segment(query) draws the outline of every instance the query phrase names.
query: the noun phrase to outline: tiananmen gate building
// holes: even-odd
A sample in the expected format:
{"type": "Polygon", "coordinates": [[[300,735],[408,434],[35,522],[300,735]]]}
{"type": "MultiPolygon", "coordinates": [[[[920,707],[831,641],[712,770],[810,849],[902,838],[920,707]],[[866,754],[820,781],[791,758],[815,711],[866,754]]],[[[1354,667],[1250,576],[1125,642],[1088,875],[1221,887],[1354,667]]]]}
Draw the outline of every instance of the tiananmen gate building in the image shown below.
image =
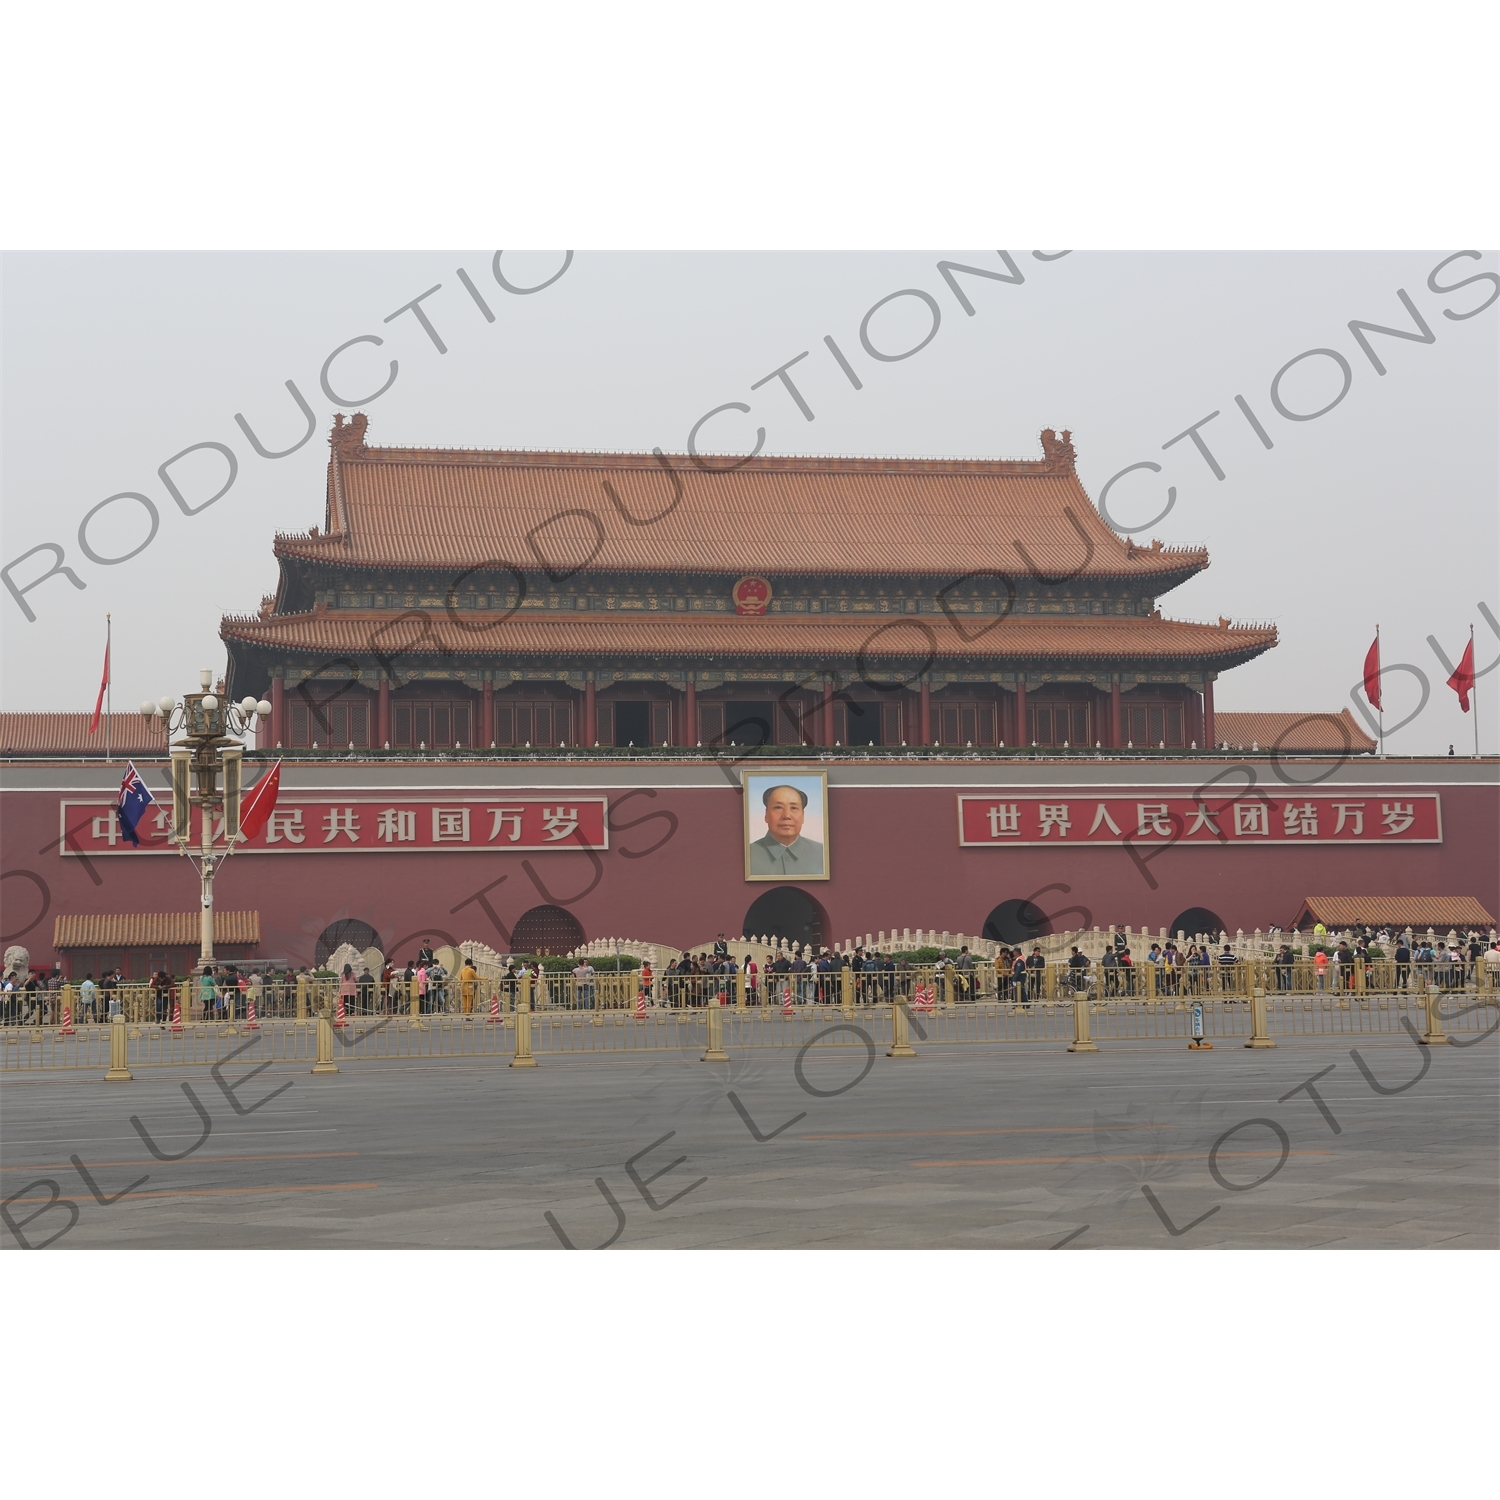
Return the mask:
{"type": "MultiPolygon", "coordinates": [[[[223,619],[226,694],[270,699],[272,713],[245,776],[284,759],[275,815],[220,871],[217,899],[243,923],[245,955],[310,964],[345,940],[405,960],[422,939],[552,953],[611,936],[680,948],[743,932],[825,943],[904,928],[1002,937],[1094,926],[1288,928],[1306,911],[1500,911],[1500,787],[1495,759],[1383,757],[1347,706],[1345,680],[1326,675],[1330,712],[1215,714],[1219,676],[1277,646],[1274,626],[1165,619],[1163,598],[1210,563],[1205,549],[1134,544],[1106,526],[1077,476],[1070,433],[1043,432],[1040,457],[1011,461],[685,456],[375,448],[362,415],[336,419],[319,524],[273,541],[279,574],[257,617],[223,619]],[[801,805],[811,863],[777,855],[759,876],[750,857],[775,793],[801,805]]],[[[111,725],[116,764],[104,763],[79,716],[7,714],[0,730],[5,941],[27,944],[34,960],[147,962],[191,923],[197,878],[166,838],[171,800],[161,724],[111,725]],[[135,850],[122,838],[113,806],[126,753],[159,799],[135,850]]]]}
{"type": "Polygon", "coordinates": [[[1106,527],[1077,479],[1070,433],[1044,432],[1040,461],[756,458],[719,470],[683,457],[369,448],[363,414],[334,427],[323,527],[274,541],[281,579],[257,618],[224,620],[232,696],[250,692],[272,701],[270,744],[389,749],[664,745],[1201,747],[1215,743],[1213,685],[1217,675],[1275,646],[1275,628],[1164,620],[1158,599],[1209,565],[1206,550],[1135,546],[1106,527]]]}

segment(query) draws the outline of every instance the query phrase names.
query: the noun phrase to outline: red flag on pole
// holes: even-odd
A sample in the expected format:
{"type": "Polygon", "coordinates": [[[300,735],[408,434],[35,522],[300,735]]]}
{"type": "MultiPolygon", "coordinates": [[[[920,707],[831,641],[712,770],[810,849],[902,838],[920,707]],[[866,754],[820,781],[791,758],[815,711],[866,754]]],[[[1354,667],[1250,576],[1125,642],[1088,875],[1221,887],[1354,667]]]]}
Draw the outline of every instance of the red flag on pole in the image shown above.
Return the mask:
{"type": "Polygon", "coordinates": [[[1369,704],[1378,710],[1382,708],[1381,695],[1379,639],[1378,632],[1366,656],[1363,669],[1364,689],[1369,704]]]}
{"type": "Polygon", "coordinates": [[[106,692],[110,679],[110,647],[107,641],[102,674],[98,695],[88,731],[90,735],[96,732],[99,726],[106,692]]]}
{"type": "Polygon", "coordinates": [[[1469,696],[1475,684],[1474,657],[1474,643],[1472,637],[1454,673],[1447,680],[1447,685],[1457,693],[1462,711],[1466,713],[1470,712],[1470,701],[1469,696]]]}
{"type": "Polygon", "coordinates": [[[271,771],[258,782],[244,798],[241,805],[240,820],[241,839],[246,841],[255,837],[266,825],[275,807],[279,794],[279,775],[282,763],[279,758],[271,771]]]}

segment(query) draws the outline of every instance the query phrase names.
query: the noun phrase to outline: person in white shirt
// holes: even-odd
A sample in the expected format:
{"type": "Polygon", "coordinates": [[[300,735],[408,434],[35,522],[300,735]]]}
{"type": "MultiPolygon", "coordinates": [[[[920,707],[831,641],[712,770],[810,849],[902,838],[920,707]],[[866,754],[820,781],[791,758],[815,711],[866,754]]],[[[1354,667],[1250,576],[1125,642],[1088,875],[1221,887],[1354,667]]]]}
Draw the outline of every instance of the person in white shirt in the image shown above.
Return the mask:
{"type": "Polygon", "coordinates": [[[573,971],[577,1009],[592,1010],[595,1004],[595,994],[594,977],[596,973],[586,956],[581,958],[573,971]]]}

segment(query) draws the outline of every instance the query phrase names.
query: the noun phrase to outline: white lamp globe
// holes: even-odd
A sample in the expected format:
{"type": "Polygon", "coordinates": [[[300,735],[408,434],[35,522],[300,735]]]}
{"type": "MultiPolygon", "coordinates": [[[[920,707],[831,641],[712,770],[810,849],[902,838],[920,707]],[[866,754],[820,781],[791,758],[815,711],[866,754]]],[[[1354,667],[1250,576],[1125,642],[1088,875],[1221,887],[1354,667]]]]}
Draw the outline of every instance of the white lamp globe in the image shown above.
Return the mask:
{"type": "Polygon", "coordinates": [[[256,705],[256,713],[261,717],[269,717],[272,711],[272,706],[267,700],[260,700],[256,705]]]}
{"type": "Polygon", "coordinates": [[[214,694],[210,693],[204,696],[201,701],[203,709],[208,712],[216,710],[218,706],[218,700],[214,694]]]}
{"type": "Polygon", "coordinates": [[[149,719],[155,716],[157,712],[157,707],[156,703],[148,699],[141,702],[139,710],[143,718],[149,719]]]}
{"type": "Polygon", "coordinates": [[[170,695],[165,695],[158,700],[157,706],[164,716],[170,714],[176,705],[176,698],[170,695]]]}
{"type": "Polygon", "coordinates": [[[240,710],[244,715],[248,716],[254,713],[257,708],[257,700],[252,696],[248,695],[242,699],[238,706],[240,710]]]}

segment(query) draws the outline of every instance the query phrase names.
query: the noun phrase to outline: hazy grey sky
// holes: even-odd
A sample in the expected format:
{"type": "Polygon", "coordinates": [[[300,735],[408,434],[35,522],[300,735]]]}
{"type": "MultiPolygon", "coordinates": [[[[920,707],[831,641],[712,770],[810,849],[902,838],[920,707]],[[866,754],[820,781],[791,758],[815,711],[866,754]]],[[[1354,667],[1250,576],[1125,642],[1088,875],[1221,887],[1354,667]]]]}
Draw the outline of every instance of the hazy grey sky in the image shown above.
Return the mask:
{"type": "MultiPolygon", "coordinates": [[[[86,709],[97,687],[106,611],[114,613],[115,710],[194,684],[198,667],[225,660],[216,625],[224,612],[252,612],[276,583],[272,534],[321,524],[331,402],[319,387],[323,360],[358,334],[384,338],[341,355],[329,379],[343,395],[373,391],[397,359],[399,376],[367,409],[372,444],[682,451],[694,421],[726,401],[751,405],[704,428],[704,447],[746,448],[764,425],[766,452],[1035,457],[1042,426],[1071,427],[1090,496],[1128,464],[1161,463],[1118,480],[1108,510],[1120,526],[1148,522],[1176,487],[1175,508],[1140,537],[1208,544],[1211,568],[1163,600],[1169,618],[1275,620],[1282,645],[1219,681],[1219,708],[1336,711],[1346,704],[1378,620],[1387,664],[1412,663],[1432,686],[1427,709],[1389,741],[1392,754],[1467,749],[1473,740],[1427,635],[1455,661],[1473,622],[1481,668],[1500,654],[1479,602],[1500,618],[1497,305],[1463,318],[1500,289],[1496,255],[1454,260],[1435,277],[1443,287],[1486,272],[1491,279],[1439,294],[1428,278],[1458,247],[1409,253],[1075,253],[1051,261],[1014,249],[1023,284],[958,278],[976,312],[969,317],[936,266],[944,258],[1003,272],[996,251],[741,254],[579,252],[556,283],[529,297],[507,294],[492,275],[492,253],[13,253],[4,258],[0,565],[53,541],[87,588],[54,577],[26,595],[36,623],[2,590],[4,708],[86,709]],[[861,349],[860,321],[879,299],[907,288],[928,292],[942,314],[936,336],[910,359],[879,363],[861,349]],[[82,554],[78,527],[93,506],[124,491],[146,495],[160,516],[156,538],[130,561],[103,567],[82,554]],[[1312,349],[1334,350],[1349,366],[1348,394],[1321,418],[1295,422],[1276,412],[1270,385],[1286,363],[1312,349]],[[173,454],[208,441],[234,450],[238,478],[218,502],[185,516],[156,471],[173,454]],[[284,385],[292,379],[317,414],[315,437],[284,460],[259,458],[233,418],[240,411],[269,449],[285,448],[306,429],[284,385]],[[1382,377],[1347,326],[1352,319],[1415,331],[1403,290],[1435,336],[1429,344],[1370,334],[1382,377]],[[779,381],[751,386],[806,349],[792,375],[816,417],[809,423],[779,381]],[[442,354],[410,312],[386,325],[386,315],[439,284],[423,305],[448,350],[442,354]],[[1162,445],[1217,410],[1200,434],[1226,476],[1220,481],[1190,439],[1162,445]],[[856,392],[823,348],[833,335],[864,381],[856,392]],[[455,272],[463,267],[495,314],[487,323],[455,272]],[[1234,404],[1241,394],[1273,440],[1269,451],[1234,404]]],[[[1345,380],[1336,359],[1320,353],[1285,374],[1277,394],[1288,411],[1311,413],[1336,398],[1345,380]]],[[[87,542],[103,558],[130,552],[150,530],[144,506],[121,499],[90,521],[87,542]]],[[[910,348],[932,325],[926,303],[907,296],[876,314],[869,331],[878,348],[910,348]]],[[[214,494],[227,470],[217,452],[198,452],[171,470],[190,506],[214,494]]],[[[1482,745],[1500,745],[1500,671],[1478,685],[1482,745]]],[[[506,255],[501,268],[519,286],[553,275],[563,255],[506,255]]],[[[1416,709],[1422,691],[1414,675],[1394,673],[1387,682],[1388,725],[1416,709]]],[[[39,552],[9,574],[21,588],[52,562],[39,552]]]]}

